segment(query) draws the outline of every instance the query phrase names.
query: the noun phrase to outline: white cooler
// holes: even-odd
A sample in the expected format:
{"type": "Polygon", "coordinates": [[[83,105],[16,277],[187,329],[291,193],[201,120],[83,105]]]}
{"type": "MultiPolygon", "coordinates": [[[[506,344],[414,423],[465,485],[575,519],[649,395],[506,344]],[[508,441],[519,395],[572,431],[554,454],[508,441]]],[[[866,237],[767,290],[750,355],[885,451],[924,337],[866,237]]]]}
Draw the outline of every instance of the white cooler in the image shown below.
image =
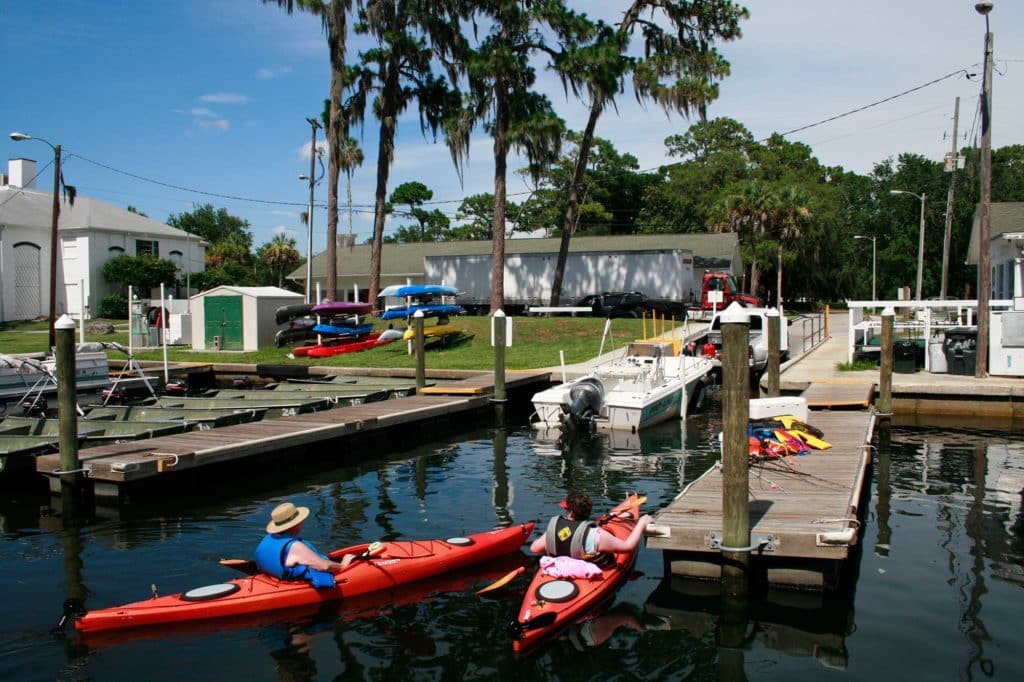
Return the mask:
{"type": "Polygon", "coordinates": [[[774,417],[784,415],[792,415],[805,422],[807,421],[808,413],[806,399],[799,396],[783,396],[777,397],[750,399],[749,404],[749,419],[758,419],[774,417]]]}

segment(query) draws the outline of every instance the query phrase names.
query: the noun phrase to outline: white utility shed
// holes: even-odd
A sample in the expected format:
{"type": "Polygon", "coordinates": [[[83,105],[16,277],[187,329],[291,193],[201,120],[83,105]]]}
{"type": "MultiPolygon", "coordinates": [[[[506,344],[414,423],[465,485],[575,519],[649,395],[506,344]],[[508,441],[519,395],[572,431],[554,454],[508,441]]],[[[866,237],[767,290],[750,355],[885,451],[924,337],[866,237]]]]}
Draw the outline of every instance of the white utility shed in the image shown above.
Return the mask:
{"type": "Polygon", "coordinates": [[[192,348],[200,350],[225,350],[254,351],[264,346],[275,345],[275,335],[278,329],[275,319],[275,310],[281,306],[301,303],[304,299],[303,295],[275,287],[247,287],[224,285],[191,296],[192,324],[192,348]]]}

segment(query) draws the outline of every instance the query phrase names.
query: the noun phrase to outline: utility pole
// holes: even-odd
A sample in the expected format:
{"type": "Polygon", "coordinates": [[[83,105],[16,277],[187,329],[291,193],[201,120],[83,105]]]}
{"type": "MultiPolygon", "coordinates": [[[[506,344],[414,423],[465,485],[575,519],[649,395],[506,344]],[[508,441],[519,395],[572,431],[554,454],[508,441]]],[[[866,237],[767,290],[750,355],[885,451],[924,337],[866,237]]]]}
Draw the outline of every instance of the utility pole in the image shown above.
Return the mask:
{"type": "Polygon", "coordinates": [[[976,11],[985,17],[986,31],[985,37],[983,83],[981,105],[981,123],[982,127],[980,176],[981,182],[981,209],[979,233],[978,284],[978,333],[977,337],[976,378],[986,378],[988,374],[989,318],[989,304],[991,293],[990,221],[991,217],[991,122],[993,35],[989,29],[988,15],[992,8],[992,2],[980,2],[975,5],[976,11]]]}
{"type": "Polygon", "coordinates": [[[310,117],[306,119],[311,126],[310,170],[308,178],[309,188],[307,219],[306,271],[305,302],[311,304],[312,284],[312,230],[314,203],[314,191],[316,182],[315,175],[315,165],[317,154],[317,131],[321,126],[315,118],[310,117]]]}
{"type": "Polygon", "coordinates": [[[949,171],[951,175],[947,198],[942,258],[942,273],[940,298],[945,299],[947,295],[949,254],[950,248],[956,178],[959,158],[958,151],[958,122],[960,99],[958,96],[955,100],[951,152],[952,164],[949,171]]]}

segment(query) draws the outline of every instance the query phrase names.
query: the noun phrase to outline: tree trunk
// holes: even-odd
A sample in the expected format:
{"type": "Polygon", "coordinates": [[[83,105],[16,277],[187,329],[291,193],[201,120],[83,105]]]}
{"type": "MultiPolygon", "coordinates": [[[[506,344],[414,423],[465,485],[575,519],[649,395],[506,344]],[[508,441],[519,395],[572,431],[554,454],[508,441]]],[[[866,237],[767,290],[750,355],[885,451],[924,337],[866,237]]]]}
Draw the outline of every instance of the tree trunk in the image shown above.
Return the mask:
{"type": "Polygon", "coordinates": [[[506,199],[506,181],[508,146],[506,137],[509,125],[509,106],[503,78],[499,78],[496,84],[496,93],[494,139],[495,174],[494,179],[494,212],[492,230],[492,267],[491,300],[490,310],[492,314],[504,307],[504,285],[505,227],[506,199]]]}
{"type": "Polygon", "coordinates": [[[550,306],[559,306],[562,285],[568,254],[570,241],[576,226],[579,202],[580,191],[586,166],[589,160],[589,154],[597,121],[603,109],[603,101],[596,95],[591,106],[587,124],[579,145],[579,151],[570,188],[560,248],[553,279],[550,301],[550,306]]]}
{"type": "MultiPolygon", "coordinates": [[[[338,184],[341,165],[341,154],[344,125],[344,113],[341,106],[342,88],[342,74],[345,67],[345,44],[347,29],[346,0],[331,0],[329,7],[328,36],[331,70],[329,118],[327,132],[329,162],[328,167],[327,238],[325,254],[326,264],[326,298],[333,301],[336,296],[337,278],[336,244],[338,215],[338,184]]],[[[316,150],[311,148],[311,154],[315,154],[316,150]]]]}
{"type": "Polygon", "coordinates": [[[395,100],[398,89],[398,71],[396,67],[390,69],[383,87],[381,95],[380,129],[378,151],[377,180],[376,184],[374,226],[371,251],[371,263],[369,289],[369,302],[376,302],[380,288],[380,277],[382,262],[383,231],[386,218],[386,197],[390,166],[393,159],[394,141],[396,126],[395,100]]]}
{"type": "Polygon", "coordinates": [[[756,298],[759,285],[759,277],[760,275],[758,262],[754,259],[751,263],[751,271],[750,294],[756,298]]]}

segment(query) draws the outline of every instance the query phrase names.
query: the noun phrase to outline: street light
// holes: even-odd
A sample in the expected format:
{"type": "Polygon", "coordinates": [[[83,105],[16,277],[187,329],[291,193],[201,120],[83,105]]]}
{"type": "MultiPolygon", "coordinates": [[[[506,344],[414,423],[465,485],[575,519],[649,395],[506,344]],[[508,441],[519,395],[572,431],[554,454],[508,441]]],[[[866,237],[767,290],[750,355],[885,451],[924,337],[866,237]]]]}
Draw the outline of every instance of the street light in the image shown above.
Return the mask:
{"type": "Polygon", "coordinates": [[[28,140],[36,140],[46,143],[54,152],[54,178],[51,217],[49,304],[49,347],[54,349],[56,341],[54,324],[56,320],[57,255],[58,227],[60,209],[59,194],[61,178],[61,146],[53,144],[43,138],[13,131],[10,135],[10,139],[17,142],[28,140]]]}
{"type": "Polygon", "coordinates": [[[870,240],[872,243],[872,300],[877,301],[876,284],[877,265],[876,254],[876,237],[860,235],[854,235],[852,239],[859,240],[870,240]]]}
{"type": "Polygon", "coordinates": [[[314,199],[314,188],[323,176],[323,164],[317,149],[316,141],[317,131],[322,125],[314,118],[310,117],[306,119],[311,126],[312,138],[310,152],[310,171],[308,176],[303,174],[299,176],[300,180],[309,181],[309,190],[307,218],[306,279],[305,294],[305,301],[308,305],[312,300],[312,230],[314,199]],[[321,167],[321,173],[319,178],[315,178],[315,164],[319,159],[321,167]]]}
{"type": "Polygon", "coordinates": [[[910,195],[919,199],[921,203],[919,237],[917,275],[915,300],[922,301],[922,285],[923,273],[924,251],[925,229],[925,215],[927,195],[923,193],[919,195],[910,191],[890,189],[890,195],[905,194],[910,195]]]}
{"type": "Polygon", "coordinates": [[[990,251],[991,225],[991,127],[993,36],[990,30],[988,15],[993,7],[992,2],[980,2],[975,5],[975,10],[985,18],[986,29],[984,47],[984,61],[982,95],[980,104],[981,116],[981,150],[980,171],[981,193],[980,201],[981,209],[979,232],[978,283],[978,313],[977,346],[978,350],[975,371],[976,378],[988,377],[989,309],[989,304],[991,293],[990,251]]]}

